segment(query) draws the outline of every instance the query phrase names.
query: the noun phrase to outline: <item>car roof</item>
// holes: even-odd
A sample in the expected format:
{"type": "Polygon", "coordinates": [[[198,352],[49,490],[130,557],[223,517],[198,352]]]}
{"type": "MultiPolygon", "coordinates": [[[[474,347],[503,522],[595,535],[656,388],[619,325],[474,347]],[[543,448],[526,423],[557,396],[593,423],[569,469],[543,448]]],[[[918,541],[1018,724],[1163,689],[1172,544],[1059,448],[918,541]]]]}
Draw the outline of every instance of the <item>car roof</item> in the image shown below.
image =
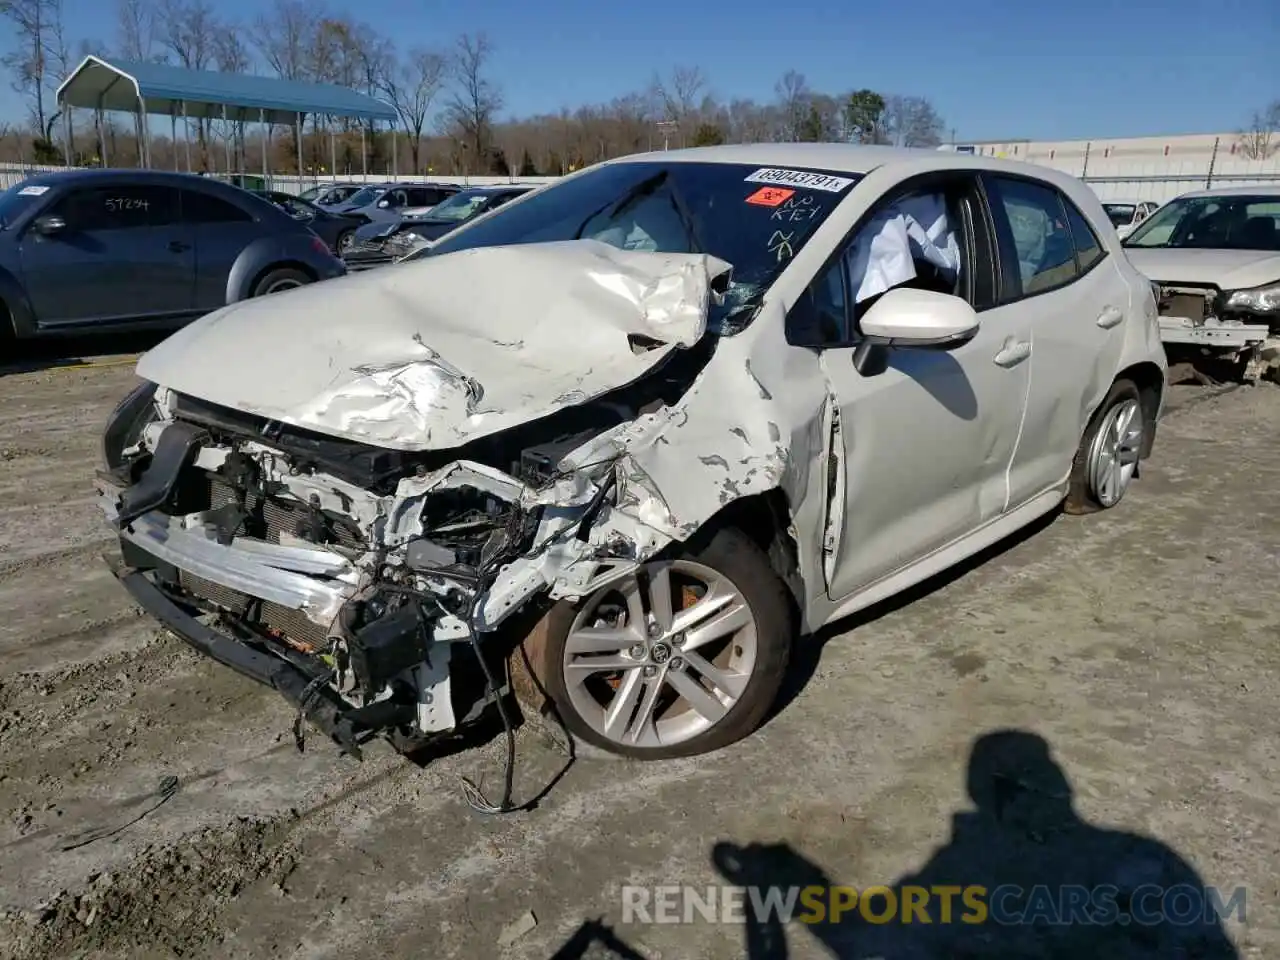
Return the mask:
{"type": "Polygon", "coordinates": [[[1252,187],[1246,186],[1200,190],[1181,194],[1179,198],[1204,197],[1256,196],[1280,199],[1280,186],[1272,186],[1261,185],[1252,187]]]}
{"type": "Polygon", "coordinates": [[[91,183],[103,181],[116,182],[161,182],[176,186],[187,186],[216,184],[218,188],[241,189],[222,180],[191,173],[145,169],[117,168],[94,168],[88,169],[57,171],[37,174],[28,178],[25,183],[53,186],[68,183],[91,183]]]}
{"type": "Polygon", "coordinates": [[[1035,178],[1054,185],[1072,194],[1083,184],[1076,178],[1050,167],[1020,161],[932,149],[838,143],[778,143],[738,144],[657,151],[620,157],[605,162],[611,164],[638,162],[695,162],[809,168],[853,175],[865,175],[879,168],[899,163],[910,163],[920,172],[955,170],[988,171],[1035,178]]]}
{"type": "MultiPolygon", "coordinates": [[[[940,169],[950,169],[961,163],[968,167],[978,167],[995,169],[1024,168],[1031,166],[1020,162],[939,151],[932,149],[838,143],[772,143],[734,144],[650,152],[617,158],[609,163],[656,161],[699,162],[811,167],[854,174],[865,174],[879,167],[896,162],[932,162],[940,169]]],[[[1048,171],[1052,168],[1036,167],[1039,171],[1048,171]]]]}

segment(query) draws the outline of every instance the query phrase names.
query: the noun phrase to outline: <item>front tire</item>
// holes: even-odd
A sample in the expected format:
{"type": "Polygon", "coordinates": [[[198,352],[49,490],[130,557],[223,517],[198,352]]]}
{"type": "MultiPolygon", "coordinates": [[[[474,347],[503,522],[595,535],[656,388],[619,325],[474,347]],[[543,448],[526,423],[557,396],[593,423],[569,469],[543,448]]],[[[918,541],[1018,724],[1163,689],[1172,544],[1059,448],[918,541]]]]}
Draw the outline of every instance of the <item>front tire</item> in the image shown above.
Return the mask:
{"type": "Polygon", "coordinates": [[[794,631],[789,595],[761,549],[739,530],[724,527],[699,542],[683,545],[672,557],[644,564],[638,574],[600,589],[577,604],[559,601],[514,655],[524,656],[536,683],[571,735],[611,753],[647,761],[704,754],[731,744],[757,729],[775,702],[789,660],[794,631]]]}
{"type": "Polygon", "coordinates": [[[1146,416],[1139,391],[1130,380],[1120,379],[1115,382],[1096,412],[1084,434],[1074,459],[1064,509],[1069,514],[1086,514],[1114,507],[1122,500],[1132,481],[1136,478],[1147,427],[1146,416]]]}

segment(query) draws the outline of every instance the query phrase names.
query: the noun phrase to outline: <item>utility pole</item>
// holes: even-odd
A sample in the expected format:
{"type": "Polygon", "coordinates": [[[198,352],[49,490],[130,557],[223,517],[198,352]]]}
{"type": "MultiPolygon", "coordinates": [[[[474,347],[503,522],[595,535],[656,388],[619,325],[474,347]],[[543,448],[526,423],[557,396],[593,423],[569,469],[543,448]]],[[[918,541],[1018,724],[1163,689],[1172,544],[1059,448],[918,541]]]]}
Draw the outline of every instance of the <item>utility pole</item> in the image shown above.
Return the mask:
{"type": "Polygon", "coordinates": [[[656,125],[663,135],[663,150],[665,151],[669,149],[670,134],[678,128],[677,122],[672,120],[658,121],[656,125]]]}

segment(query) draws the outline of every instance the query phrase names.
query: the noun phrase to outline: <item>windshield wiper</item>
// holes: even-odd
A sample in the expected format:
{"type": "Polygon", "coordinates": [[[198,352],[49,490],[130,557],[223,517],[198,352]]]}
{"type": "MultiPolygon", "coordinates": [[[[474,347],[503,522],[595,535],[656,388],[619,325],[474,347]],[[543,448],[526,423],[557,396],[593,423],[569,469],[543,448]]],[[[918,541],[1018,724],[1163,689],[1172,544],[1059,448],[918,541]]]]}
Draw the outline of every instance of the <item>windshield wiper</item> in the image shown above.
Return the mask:
{"type": "Polygon", "coordinates": [[[693,216],[677,187],[676,183],[672,181],[669,194],[674,209],[687,235],[691,249],[690,253],[702,253],[706,252],[698,236],[693,216]]]}

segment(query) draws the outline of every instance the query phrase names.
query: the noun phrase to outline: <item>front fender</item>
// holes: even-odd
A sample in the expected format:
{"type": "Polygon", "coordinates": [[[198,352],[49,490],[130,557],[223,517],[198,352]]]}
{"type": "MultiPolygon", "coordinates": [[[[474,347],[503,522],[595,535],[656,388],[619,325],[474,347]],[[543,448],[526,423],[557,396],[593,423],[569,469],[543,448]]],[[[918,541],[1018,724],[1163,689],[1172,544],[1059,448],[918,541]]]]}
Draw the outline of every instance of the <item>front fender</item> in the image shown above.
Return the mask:
{"type": "MultiPolygon", "coordinates": [[[[602,512],[595,535],[601,543],[620,533],[632,548],[622,552],[643,562],[673,541],[684,541],[732,504],[745,498],[780,493],[790,508],[798,564],[807,594],[822,594],[821,533],[827,506],[825,424],[830,398],[814,353],[789,347],[771,329],[764,337],[726,337],[717,344],[715,356],[678,403],[605,432],[568,456],[560,465],[568,471],[583,470],[590,464],[615,461],[619,488],[616,508],[602,512]]],[[[766,317],[755,322],[781,331],[781,317],[766,317]]]]}
{"type": "Polygon", "coordinates": [[[20,338],[35,335],[37,328],[37,322],[34,311],[23,285],[17,276],[4,266],[0,264],[0,301],[7,310],[12,322],[14,334],[20,338]]]}

